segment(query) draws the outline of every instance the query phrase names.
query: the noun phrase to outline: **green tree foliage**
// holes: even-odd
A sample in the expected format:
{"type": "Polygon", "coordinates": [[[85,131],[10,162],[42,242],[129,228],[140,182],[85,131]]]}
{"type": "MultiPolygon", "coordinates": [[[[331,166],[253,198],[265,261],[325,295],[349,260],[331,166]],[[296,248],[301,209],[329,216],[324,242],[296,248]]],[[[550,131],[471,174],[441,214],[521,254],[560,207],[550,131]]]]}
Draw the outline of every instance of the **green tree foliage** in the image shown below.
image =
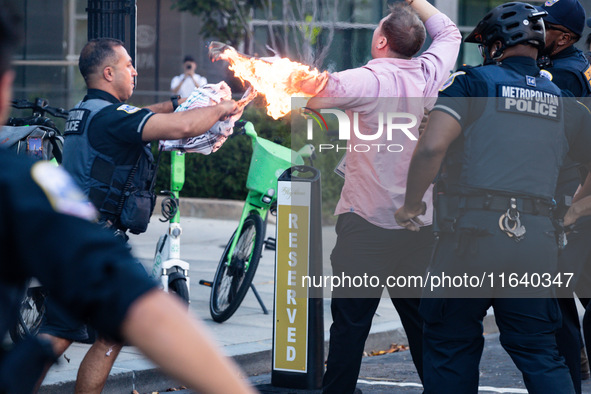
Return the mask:
{"type": "Polygon", "coordinates": [[[237,46],[246,36],[251,34],[248,28],[249,15],[253,9],[261,6],[261,0],[173,0],[172,7],[182,11],[187,11],[202,18],[203,22],[202,28],[200,32],[206,37],[215,37],[219,40],[237,46]]]}

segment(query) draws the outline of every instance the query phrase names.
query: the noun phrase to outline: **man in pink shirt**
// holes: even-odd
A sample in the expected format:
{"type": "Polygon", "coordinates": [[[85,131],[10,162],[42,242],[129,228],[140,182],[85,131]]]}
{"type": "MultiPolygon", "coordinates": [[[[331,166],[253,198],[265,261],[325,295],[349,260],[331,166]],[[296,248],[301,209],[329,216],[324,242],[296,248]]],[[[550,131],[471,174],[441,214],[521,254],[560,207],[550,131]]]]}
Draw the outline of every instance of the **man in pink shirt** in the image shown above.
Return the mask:
{"type": "MultiPolygon", "coordinates": [[[[407,0],[392,7],[391,13],[382,20],[373,35],[371,52],[373,59],[363,67],[330,74],[321,91],[307,103],[307,108],[337,108],[346,111],[351,123],[351,136],[347,143],[345,183],[335,213],[339,216],[336,228],[338,236],[331,258],[334,276],[379,276],[381,285],[362,289],[337,289],[333,294],[331,305],[333,320],[330,332],[330,346],[323,386],[324,393],[354,393],[365,342],[381,295],[388,276],[423,275],[429,262],[434,239],[430,230],[413,233],[398,226],[394,218],[395,211],[403,205],[408,167],[419,133],[419,127],[425,108],[431,108],[441,87],[455,65],[461,41],[460,33],[452,21],[425,0],[407,0]],[[413,58],[419,51],[426,39],[425,28],[434,41],[421,56],[413,58]],[[392,124],[405,125],[388,131],[392,124]]],[[[418,313],[420,289],[416,288],[403,292],[394,292],[391,286],[390,294],[407,334],[414,363],[422,379],[422,321],[418,313]]],[[[427,202],[427,217],[432,216],[431,198],[427,202]]],[[[309,93],[314,92],[319,86],[310,86],[309,93]]]]}

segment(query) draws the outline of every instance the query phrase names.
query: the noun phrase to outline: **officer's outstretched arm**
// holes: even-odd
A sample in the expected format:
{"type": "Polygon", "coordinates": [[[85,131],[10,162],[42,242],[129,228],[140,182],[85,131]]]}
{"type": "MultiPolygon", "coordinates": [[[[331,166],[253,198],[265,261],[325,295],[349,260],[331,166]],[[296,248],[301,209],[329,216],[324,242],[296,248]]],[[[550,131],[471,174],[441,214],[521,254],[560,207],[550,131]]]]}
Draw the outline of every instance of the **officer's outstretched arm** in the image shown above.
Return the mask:
{"type": "Polygon", "coordinates": [[[409,168],[404,206],[396,212],[395,217],[399,225],[403,226],[410,230],[418,231],[419,227],[415,224],[420,222],[416,216],[424,214],[424,205],[422,201],[424,194],[436,176],[447,151],[452,142],[461,135],[461,127],[457,120],[449,114],[436,110],[431,112],[426,129],[421,136],[414,151],[409,168]]]}
{"type": "Polygon", "coordinates": [[[157,113],[148,119],[143,129],[142,136],[142,141],[165,140],[172,140],[197,136],[206,132],[218,121],[236,113],[239,110],[235,101],[231,100],[227,100],[213,106],[172,113],[157,113]]]}
{"type": "Polygon", "coordinates": [[[187,308],[172,296],[159,290],[153,290],[140,297],[131,305],[123,322],[122,329],[123,336],[163,369],[169,375],[199,392],[224,394],[231,393],[255,393],[254,389],[248,385],[240,375],[240,371],[232,364],[214,347],[214,343],[202,325],[188,313],[187,308]]]}
{"type": "MultiPolygon", "coordinates": [[[[175,108],[174,108],[171,100],[167,101],[153,104],[145,107],[145,108],[150,110],[155,113],[173,113],[175,108]]],[[[180,98],[177,100],[179,105],[186,101],[186,98],[180,98]]]]}

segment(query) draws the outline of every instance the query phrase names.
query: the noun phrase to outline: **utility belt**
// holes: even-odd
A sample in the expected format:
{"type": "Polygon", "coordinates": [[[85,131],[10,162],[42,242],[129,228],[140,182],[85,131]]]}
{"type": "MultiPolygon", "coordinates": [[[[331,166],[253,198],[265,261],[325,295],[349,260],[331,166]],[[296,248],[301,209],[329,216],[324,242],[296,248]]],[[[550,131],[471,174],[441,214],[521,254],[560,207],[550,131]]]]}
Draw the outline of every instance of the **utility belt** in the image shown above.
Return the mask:
{"type": "MultiPolygon", "coordinates": [[[[488,194],[490,195],[478,196],[462,196],[459,200],[459,208],[466,210],[486,210],[504,212],[511,208],[511,203],[512,197],[488,194]]],[[[554,208],[554,203],[537,198],[514,198],[516,205],[516,209],[522,214],[552,216],[554,208]]]]}
{"type": "Polygon", "coordinates": [[[521,224],[520,215],[522,214],[552,217],[555,209],[555,203],[538,198],[531,197],[512,197],[504,195],[496,195],[488,193],[483,195],[450,195],[442,193],[436,193],[435,200],[434,231],[440,233],[455,233],[457,220],[465,212],[471,210],[482,210],[502,213],[499,218],[499,227],[505,234],[516,241],[523,239],[526,231],[525,227],[521,224]]]}

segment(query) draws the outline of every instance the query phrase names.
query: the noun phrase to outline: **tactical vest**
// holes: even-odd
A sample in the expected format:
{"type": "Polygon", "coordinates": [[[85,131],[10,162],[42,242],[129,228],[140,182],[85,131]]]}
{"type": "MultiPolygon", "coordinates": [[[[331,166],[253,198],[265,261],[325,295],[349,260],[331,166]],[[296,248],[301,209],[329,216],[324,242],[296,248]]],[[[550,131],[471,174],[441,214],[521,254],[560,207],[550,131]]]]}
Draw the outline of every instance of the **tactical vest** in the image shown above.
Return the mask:
{"type": "Polygon", "coordinates": [[[569,56],[561,58],[552,59],[553,68],[563,69],[571,71],[575,74],[580,83],[582,89],[582,93],[581,97],[587,97],[591,96],[591,67],[582,51],[577,49],[576,56],[569,56]]]}
{"type": "Polygon", "coordinates": [[[559,89],[547,79],[539,76],[525,76],[515,71],[492,65],[467,70],[468,77],[472,75],[479,79],[487,82],[488,97],[478,98],[466,98],[466,106],[482,108],[482,114],[462,130],[462,135],[450,147],[446,156],[443,175],[450,193],[468,195],[488,193],[540,198],[551,200],[554,194],[559,170],[568,149],[568,145],[564,131],[563,100],[559,89]]]}
{"type": "MultiPolygon", "coordinates": [[[[115,227],[136,233],[145,231],[143,224],[138,229],[121,221],[121,217],[132,211],[131,215],[136,215],[137,206],[131,207],[129,205],[143,204],[128,196],[141,192],[149,199],[155,200],[151,189],[156,169],[154,158],[148,145],[144,145],[142,152],[134,164],[121,165],[115,162],[113,158],[98,151],[91,145],[88,135],[89,127],[94,116],[103,109],[113,103],[100,99],[91,99],[77,104],[70,112],[66,123],[63,162],[64,167],[72,176],[101,214],[101,220],[109,220],[115,223],[115,227]],[[125,189],[126,198],[122,198],[122,193],[125,189]]],[[[153,206],[153,201],[146,218],[139,219],[147,227],[153,206]]]]}

